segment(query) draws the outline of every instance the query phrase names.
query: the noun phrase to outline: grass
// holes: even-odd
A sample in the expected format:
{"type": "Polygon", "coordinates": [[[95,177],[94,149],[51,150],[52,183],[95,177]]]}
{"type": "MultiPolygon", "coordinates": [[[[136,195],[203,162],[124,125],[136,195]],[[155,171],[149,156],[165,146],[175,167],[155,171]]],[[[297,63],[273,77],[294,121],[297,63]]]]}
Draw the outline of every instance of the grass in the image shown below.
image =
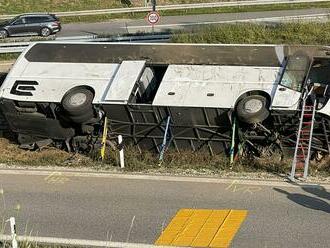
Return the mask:
{"type": "MultiPolygon", "coordinates": [[[[208,151],[198,151],[194,152],[190,151],[177,152],[172,150],[167,151],[164,157],[164,161],[159,165],[158,155],[147,151],[140,153],[135,147],[128,147],[126,150],[126,154],[125,158],[127,162],[127,166],[126,170],[135,172],[136,171],[153,171],[162,170],[168,172],[195,172],[205,174],[217,174],[223,171],[246,172],[268,171],[274,173],[284,173],[287,168],[287,161],[279,162],[275,162],[270,159],[262,162],[256,160],[246,159],[237,160],[233,165],[230,164],[229,159],[225,154],[219,154],[211,156],[208,151]]],[[[106,159],[114,164],[118,163],[118,158],[111,152],[111,156],[106,159]]]]}
{"type": "MultiPolygon", "coordinates": [[[[106,9],[110,8],[131,7],[135,7],[144,6],[145,0],[37,0],[1,0],[0,5],[0,14],[13,14],[27,12],[51,12],[68,11],[83,10],[106,9]]],[[[187,3],[216,2],[220,1],[222,0],[157,0],[157,4],[160,5],[172,4],[187,3]]]]}
{"type": "Polygon", "coordinates": [[[0,54],[0,62],[2,61],[15,60],[19,57],[20,53],[3,53],[5,54],[0,54]]]}
{"type": "MultiPolygon", "coordinates": [[[[130,0],[123,0],[119,1],[111,0],[106,1],[94,0],[57,0],[53,1],[49,0],[42,0],[38,1],[32,0],[3,0],[0,4],[0,14],[14,14],[26,12],[51,12],[64,11],[98,9],[122,7],[128,6],[125,2],[130,0]]],[[[299,9],[324,8],[330,8],[330,0],[329,2],[313,3],[289,4],[258,5],[252,6],[230,7],[205,8],[180,10],[169,10],[159,11],[162,16],[191,15],[202,14],[229,13],[251,12],[262,11],[288,10],[299,9]]],[[[98,22],[107,21],[113,19],[140,19],[146,16],[147,12],[142,12],[138,13],[106,14],[71,17],[61,17],[62,23],[83,22],[98,22]]],[[[211,2],[217,0],[157,0],[158,5],[181,3],[188,3],[211,2]]],[[[131,0],[132,4],[131,6],[142,6],[145,2],[143,0],[137,1],[131,0]]]]}
{"type": "Polygon", "coordinates": [[[179,31],[173,35],[172,42],[189,43],[230,43],[235,44],[239,43],[244,44],[275,44],[324,45],[330,44],[330,22],[322,23],[304,23],[292,22],[294,23],[289,23],[274,25],[252,24],[251,23],[245,24],[230,24],[214,25],[194,30],[194,32],[186,33],[179,31]]]}
{"type": "Polygon", "coordinates": [[[32,163],[38,166],[47,166],[51,165],[56,166],[65,166],[76,167],[89,166],[93,163],[92,159],[85,156],[71,154],[59,149],[49,147],[42,149],[39,151],[27,151],[19,148],[17,144],[10,141],[4,138],[0,138],[0,163],[10,164],[29,165],[32,163]]]}
{"type": "MultiPolygon", "coordinates": [[[[163,163],[159,166],[158,154],[146,151],[141,153],[135,148],[129,146],[125,148],[125,172],[146,172],[202,175],[213,175],[220,174],[224,172],[236,172],[240,173],[244,172],[248,173],[253,172],[266,172],[274,174],[279,174],[288,173],[291,165],[290,158],[283,161],[277,161],[273,158],[245,159],[238,160],[231,166],[228,157],[222,153],[211,157],[208,152],[204,151],[193,152],[189,151],[182,152],[166,151],[163,163]]],[[[104,162],[100,162],[98,154],[94,159],[83,155],[68,153],[63,150],[47,147],[38,151],[28,151],[20,149],[17,145],[4,138],[0,138],[0,163],[9,165],[36,166],[54,166],[76,168],[87,168],[106,170],[112,171],[118,169],[118,151],[107,150],[107,156],[104,162]]],[[[311,163],[311,174],[330,175],[330,159],[322,163],[311,163]]]]}
{"type": "MultiPolygon", "coordinates": [[[[38,244],[26,242],[19,242],[18,247],[21,248],[79,248],[76,246],[71,246],[53,245],[48,245],[38,244]]],[[[10,242],[1,242],[0,240],[0,248],[11,248],[10,242]]],[[[81,245],[80,247],[82,247],[81,245]]]]}

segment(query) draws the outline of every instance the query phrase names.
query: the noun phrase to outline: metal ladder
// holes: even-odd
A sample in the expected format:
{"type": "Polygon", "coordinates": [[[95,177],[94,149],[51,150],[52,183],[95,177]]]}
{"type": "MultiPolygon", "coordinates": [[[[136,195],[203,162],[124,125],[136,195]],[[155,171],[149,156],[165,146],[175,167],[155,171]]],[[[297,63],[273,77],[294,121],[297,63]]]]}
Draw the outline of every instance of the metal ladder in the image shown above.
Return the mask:
{"type": "Polygon", "coordinates": [[[305,103],[311,94],[312,90],[307,93],[303,100],[301,113],[299,127],[297,135],[297,139],[293,161],[292,166],[291,173],[289,177],[290,180],[294,182],[295,178],[303,176],[303,178],[307,178],[311,152],[312,139],[314,126],[316,106],[316,100],[314,96],[311,97],[312,103],[310,106],[305,103]],[[301,173],[303,169],[303,175],[301,173]]]}

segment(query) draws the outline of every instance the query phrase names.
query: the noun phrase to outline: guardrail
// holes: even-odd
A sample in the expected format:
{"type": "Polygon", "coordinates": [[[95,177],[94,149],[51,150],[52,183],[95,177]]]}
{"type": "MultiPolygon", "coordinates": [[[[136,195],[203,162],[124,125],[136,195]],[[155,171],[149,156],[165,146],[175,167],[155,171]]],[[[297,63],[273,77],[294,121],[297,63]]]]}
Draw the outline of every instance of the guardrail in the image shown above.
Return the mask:
{"type": "Polygon", "coordinates": [[[14,43],[1,43],[0,46],[0,54],[3,53],[19,53],[23,51],[25,51],[23,50],[33,42],[16,42],[14,43]]]}
{"type": "MultiPolygon", "coordinates": [[[[155,34],[145,35],[123,36],[115,36],[100,38],[96,36],[87,36],[65,37],[61,37],[54,40],[38,41],[39,42],[52,42],[56,41],[65,42],[83,42],[81,41],[88,42],[147,42],[153,42],[168,41],[172,35],[168,33],[166,34],[155,34]]],[[[31,44],[37,41],[32,41],[30,42],[26,42],[4,43],[0,43],[0,53],[18,53],[22,52],[31,44]]]]}
{"type": "MultiPolygon", "coordinates": [[[[329,2],[329,0],[269,0],[247,0],[245,1],[241,1],[219,2],[209,3],[187,4],[165,5],[161,5],[157,6],[157,10],[172,10],[193,9],[202,8],[223,7],[234,7],[247,6],[260,5],[283,4],[289,4],[310,3],[325,2],[329,2]]],[[[128,8],[117,8],[111,9],[89,10],[75,11],[59,12],[55,12],[56,15],[60,17],[71,16],[84,16],[88,15],[109,14],[124,13],[143,12],[147,12],[151,10],[151,7],[132,7],[128,8]]],[[[18,15],[1,15],[0,19],[9,19],[18,15]]]]}

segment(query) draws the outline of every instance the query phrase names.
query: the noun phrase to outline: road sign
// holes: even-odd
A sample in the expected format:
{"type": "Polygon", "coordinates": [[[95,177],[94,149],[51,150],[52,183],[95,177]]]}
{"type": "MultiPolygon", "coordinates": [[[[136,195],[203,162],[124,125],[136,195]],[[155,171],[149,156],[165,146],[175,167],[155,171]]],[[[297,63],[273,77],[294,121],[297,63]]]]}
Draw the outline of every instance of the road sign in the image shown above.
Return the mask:
{"type": "Polygon", "coordinates": [[[153,11],[149,12],[147,16],[147,21],[150,23],[148,24],[154,25],[158,23],[160,19],[160,16],[158,12],[156,11],[153,11]]]}

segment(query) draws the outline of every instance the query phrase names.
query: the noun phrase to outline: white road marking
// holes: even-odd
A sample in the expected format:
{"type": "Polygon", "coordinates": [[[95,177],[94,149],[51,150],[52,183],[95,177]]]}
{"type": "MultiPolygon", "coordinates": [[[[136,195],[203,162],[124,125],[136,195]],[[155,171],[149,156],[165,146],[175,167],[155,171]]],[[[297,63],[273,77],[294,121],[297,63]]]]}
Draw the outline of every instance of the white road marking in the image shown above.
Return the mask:
{"type": "MultiPolygon", "coordinates": [[[[32,243],[45,244],[68,245],[75,245],[89,247],[101,247],[124,248],[176,248],[173,246],[157,246],[149,244],[137,243],[114,242],[108,241],[89,240],[75,239],[56,238],[50,237],[43,237],[21,236],[17,236],[17,240],[20,241],[26,241],[32,243]]],[[[0,235],[0,240],[5,241],[11,241],[11,236],[9,235],[0,235]]]]}
{"type": "Polygon", "coordinates": [[[283,181],[271,179],[250,179],[228,178],[205,177],[191,176],[178,176],[158,175],[132,174],[110,173],[106,171],[100,171],[96,172],[90,171],[81,171],[67,170],[63,169],[59,170],[27,169],[29,170],[21,169],[0,169],[0,175],[15,175],[38,176],[47,176],[55,172],[61,172],[62,175],[68,177],[109,178],[119,179],[142,180],[166,181],[179,182],[209,183],[224,184],[232,184],[234,179],[238,184],[243,185],[273,186],[280,187],[295,187],[295,188],[304,186],[309,187],[323,187],[330,190],[330,184],[324,183],[317,184],[315,183],[306,183],[302,182],[292,183],[287,179],[283,179],[283,181]]]}
{"type": "Polygon", "coordinates": [[[126,242],[128,242],[132,231],[135,219],[136,216],[134,215],[132,219],[130,227],[128,233],[127,237],[126,242]]]}

